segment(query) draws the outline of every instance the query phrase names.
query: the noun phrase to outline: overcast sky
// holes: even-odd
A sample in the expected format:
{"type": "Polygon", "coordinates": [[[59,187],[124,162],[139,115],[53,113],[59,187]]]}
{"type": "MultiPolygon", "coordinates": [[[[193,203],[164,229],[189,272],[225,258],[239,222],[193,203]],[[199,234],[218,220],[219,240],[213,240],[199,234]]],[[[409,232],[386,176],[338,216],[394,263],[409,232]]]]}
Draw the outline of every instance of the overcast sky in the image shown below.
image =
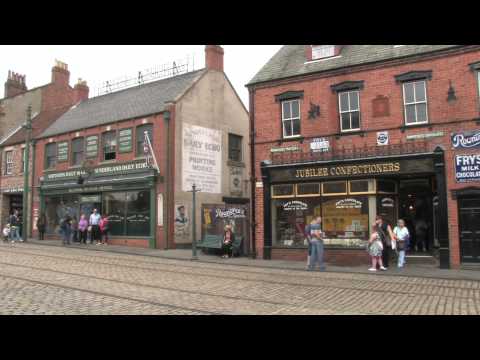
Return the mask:
{"type": "MultiPolygon", "coordinates": [[[[9,70],[13,71],[26,76],[26,82],[29,89],[49,83],[51,79],[51,69],[56,59],[67,63],[70,73],[70,85],[74,85],[79,77],[86,81],[90,87],[90,96],[94,95],[94,88],[105,81],[127,76],[135,76],[140,71],[194,55],[194,65],[196,70],[205,66],[204,53],[204,45],[114,45],[93,45],[89,46],[81,45],[34,45],[30,46],[22,45],[12,46],[0,45],[0,98],[4,98],[4,86],[9,70]]],[[[223,45],[224,51],[224,70],[241,98],[248,110],[248,91],[244,86],[276,52],[280,49],[281,45],[223,45]]]]}

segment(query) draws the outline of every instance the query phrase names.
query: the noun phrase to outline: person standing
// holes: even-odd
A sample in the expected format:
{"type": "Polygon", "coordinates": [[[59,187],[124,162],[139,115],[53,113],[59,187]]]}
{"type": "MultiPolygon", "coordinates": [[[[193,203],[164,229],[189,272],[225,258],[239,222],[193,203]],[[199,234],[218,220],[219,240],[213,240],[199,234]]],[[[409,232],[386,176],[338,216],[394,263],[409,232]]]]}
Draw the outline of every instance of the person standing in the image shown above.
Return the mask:
{"type": "Polygon", "coordinates": [[[108,217],[109,216],[105,215],[101,218],[99,225],[101,233],[101,241],[102,245],[106,245],[108,241],[109,223],[108,217]]]}
{"type": "Polygon", "coordinates": [[[397,246],[399,255],[398,258],[398,265],[397,263],[398,268],[403,268],[405,264],[405,252],[408,245],[409,232],[407,228],[403,219],[399,219],[396,226],[393,231],[394,234],[397,241],[397,246]]]}
{"type": "Polygon", "coordinates": [[[378,227],[377,223],[372,225],[372,233],[369,240],[368,245],[368,252],[371,258],[372,262],[372,266],[368,270],[373,272],[377,272],[377,263],[379,266],[382,271],[388,270],[384,266],[382,261],[383,247],[384,246],[382,242],[378,231],[378,227]]]}
{"type": "Polygon", "coordinates": [[[78,222],[76,218],[77,217],[73,217],[71,221],[72,235],[72,241],[75,242],[79,242],[78,229],[78,222]]]}
{"type": "Polygon", "coordinates": [[[235,236],[233,232],[232,227],[231,225],[226,225],[225,228],[223,240],[222,245],[222,258],[227,258],[232,257],[232,250],[233,244],[235,240],[235,236]]]}
{"type": "Polygon", "coordinates": [[[312,246],[311,239],[312,241],[311,232],[311,227],[316,224],[316,220],[314,217],[311,222],[305,226],[304,233],[305,237],[307,241],[308,246],[307,263],[307,270],[309,269],[311,258],[312,250],[312,246]]]}
{"type": "Polygon", "coordinates": [[[93,241],[96,241],[96,245],[100,245],[100,230],[99,225],[101,217],[99,213],[98,215],[97,209],[93,209],[93,213],[90,216],[89,223],[91,227],[91,243],[93,243],[93,241]]]}
{"type": "Polygon", "coordinates": [[[376,218],[377,232],[379,236],[383,246],[382,257],[383,266],[388,270],[392,247],[392,239],[394,239],[394,235],[392,231],[391,226],[385,223],[381,215],[377,215],[376,218]]]}
{"type": "Polygon", "coordinates": [[[87,234],[88,222],[84,214],[82,214],[80,220],[78,224],[78,228],[80,240],[80,243],[86,244],[87,238],[87,234]]]}
{"type": "Polygon", "coordinates": [[[66,244],[70,245],[71,233],[72,229],[71,228],[71,220],[70,216],[67,215],[65,219],[62,222],[60,228],[61,228],[63,240],[63,244],[66,245],[66,244]]]}
{"type": "Polygon", "coordinates": [[[324,271],[325,269],[323,256],[324,254],[323,233],[321,229],[321,217],[315,217],[314,223],[310,224],[310,228],[311,244],[312,248],[311,249],[310,263],[308,267],[309,270],[314,270],[316,263],[318,262],[320,271],[324,271]]]}
{"type": "Polygon", "coordinates": [[[415,229],[417,242],[416,243],[417,251],[422,252],[427,249],[427,244],[428,224],[422,217],[415,222],[415,229]]]}
{"type": "Polygon", "coordinates": [[[18,210],[14,210],[14,213],[10,216],[9,220],[10,226],[10,237],[11,243],[14,243],[16,239],[17,240],[21,242],[23,242],[24,241],[20,238],[19,233],[20,222],[18,214],[18,210]]]}
{"type": "Polygon", "coordinates": [[[37,220],[37,228],[39,236],[39,240],[44,240],[44,237],[46,229],[46,217],[44,213],[41,213],[38,219],[37,220]]]}

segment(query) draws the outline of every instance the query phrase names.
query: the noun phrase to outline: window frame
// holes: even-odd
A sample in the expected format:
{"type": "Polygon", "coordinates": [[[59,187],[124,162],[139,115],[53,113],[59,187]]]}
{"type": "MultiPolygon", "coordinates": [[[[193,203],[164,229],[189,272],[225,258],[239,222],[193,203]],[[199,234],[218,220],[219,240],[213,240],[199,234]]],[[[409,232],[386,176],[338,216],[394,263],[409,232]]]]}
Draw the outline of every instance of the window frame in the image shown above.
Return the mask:
{"type": "Polygon", "coordinates": [[[348,195],[348,180],[335,180],[331,181],[325,181],[321,183],[321,196],[324,197],[344,196],[348,195]],[[337,193],[325,193],[324,190],[324,185],[329,183],[344,183],[345,185],[345,192],[337,193]]]}
{"type": "Polygon", "coordinates": [[[353,132],[360,131],[361,129],[361,118],[360,95],[360,91],[357,89],[351,89],[353,90],[349,90],[341,91],[337,93],[338,99],[339,118],[340,126],[340,131],[343,133],[353,132]],[[358,112],[359,120],[359,127],[357,128],[343,129],[342,113],[343,114],[347,113],[351,116],[349,116],[350,120],[350,127],[352,124],[352,116],[351,114],[355,112],[358,112]],[[350,107],[350,99],[351,93],[357,93],[358,109],[352,111],[350,107]],[[348,94],[348,105],[349,109],[345,111],[342,110],[341,102],[341,98],[342,94],[348,94]]]}
{"type": "Polygon", "coordinates": [[[70,164],[72,166],[80,166],[82,163],[86,158],[86,144],[85,137],[77,137],[71,140],[71,145],[70,164]],[[82,151],[83,157],[82,161],[78,164],[75,164],[74,161],[75,157],[74,146],[75,142],[79,140],[82,140],[83,142],[82,151]]]}
{"type": "Polygon", "coordinates": [[[228,160],[231,161],[238,162],[242,162],[243,160],[243,136],[231,133],[228,133],[228,160]],[[232,146],[232,141],[230,141],[234,138],[235,138],[240,141],[238,141],[239,146],[238,149],[232,149],[231,144],[232,146]],[[238,151],[239,154],[238,159],[233,159],[231,156],[231,151],[233,150],[238,151]]]}
{"type": "Polygon", "coordinates": [[[50,142],[52,143],[47,143],[45,146],[45,154],[44,165],[44,169],[47,170],[55,169],[57,165],[58,161],[57,160],[58,151],[57,150],[57,143],[55,142],[50,142]],[[55,149],[54,153],[55,154],[50,157],[55,158],[55,161],[53,166],[49,166],[49,163],[48,158],[49,160],[48,152],[48,148],[49,146],[54,149],[55,149]]]}
{"type": "Polygon", "coordinates": [[[274,199],[296,198],[296,184],[288,183],[290,184],[275,184],[271,185],[271,198],[274,199]],[[275,195],[275,193],[274,188],[277,186],[292,186],[292,191],[291,195],[275,195]]]}
{"type": "MultiPolygon", "coordinates": [[[[154,144],[153,135],[153,124],[151,123],[145,123],[147,124],[142,124],[135,127],[135,156],[138,157],[145,157],[145,155],[143,149],[143,144],[142,147],[142,151],[139,152],[138,146],[139,140],[138,136],[140,128],[149,126],[151,127],[151,131],[152,137],[151,135],[150,141],[152,145],[152,149],[154,144]]],[[[142,144],[143,142],[144,141],[143,134],[143,130],[141,133],[142,139],[142,144]]]]}
{"type": "Polygon", "coordinates": [[[106,131],[102,133],[102,162],[107,161],[114,161],[118,160],[118,134],[117,130],[109,130],[111,131],[106,131]],[[115,158],[113,159],[105,159],[105,135],[110,133],[114,134],[115,144],[115,158]]]}
{"type": "MultiPolygon", "coordinates": [[[[282,138],[287,139],[289,139],[301,137],[301,105],[300,98],[295,98],[297,99],[287,99],[280,102],[281,112],[281,120],[282,134],[282,138]],[[292,103],[294,102],[298,102],[298,118],[297,117],[284,118],[284,104],[287,103],[292,103]],[[298,119],[299,125],[299,133],[294,135],[286,136],[285,133],[285,129],[284,124],[286,121],[290,121],[291,130],[293,135],[293,121],[297,120],[298,119]]],[[[292,107],[290,104],[290,109],[291,115],[292,117],[292,107]]]]}
{"type": "Polygon", "coordinates": [[[336,50],[336,45],[311,45],[312,61],[317,60],[325,59],[330,58],[335,56],[336,50]],[[320,57],[314,57],[314,48],[330,48],[332,49],[332,53],[333,54],[320,57]]]}
{"type": "Polygon", "coordinates": [[[428,98],[427,87],[427,83],[426,79],[417,79],[419,80],[406,81],[402,83],[402,87],[404,114],[404,126],[411,126],[427,124],[429,123],[428,98]],[[417,111],[417,104],[425,104],[426,112],[426,120],[422,122],[416,121],[418,120],[417,111]],[[416,83],[423,83],[424,87],[425,101],[417,101],[416,92],[416,83]],[[407,106],[412,106],[410,105],[414,105],[415,111],[415,123],[407,123],[407,106]],[[406,99],[405,90],[407,85],[413,84],[413,102],[406,103],[406,99]]]}
{"type": "Polygon", "coordinates": [[[4,175],[13,175],[13,166],[14,162],[13,157],[14,150],[7,150],[9,151],[5,151],[5,166],[4,175]],[[8,159],[8,155],[10,155],[11,153],[11,161],[9,164],[8,159]],[[11,165],[10,167],[8,166],[11,165]]]}

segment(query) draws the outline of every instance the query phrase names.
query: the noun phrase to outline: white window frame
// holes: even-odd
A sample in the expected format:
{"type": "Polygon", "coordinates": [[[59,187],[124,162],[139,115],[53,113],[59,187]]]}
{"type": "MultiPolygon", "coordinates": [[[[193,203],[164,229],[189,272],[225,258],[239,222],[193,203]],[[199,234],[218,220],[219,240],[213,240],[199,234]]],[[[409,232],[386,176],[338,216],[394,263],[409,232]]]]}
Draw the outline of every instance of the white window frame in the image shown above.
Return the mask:
{"type": "Polygon", "coordinates": [[[282,122],[282,132],[283,138],[296,138],[301,136],[301,106],[300,99],[294,99],[290,100],[285,100],[281,102],[282,122]],[[288,136],[285,135],[285,127],[284,125],[286,121],[290,121],[291,131],[292,129],[292,135],[293,133],[293,122],[298,119],[300,125],[300,133],[298,134],[288,136]],[[289,103],[289,104],[293,103],[294,102],[298,102],[298,117],[292,117],[292,106],[290,105],[290,111],[291,117],[289,118],[285,118],[284,115],[284,104],[289,103]]]}
{"type": "Polygon", "coordinates": [[[313,45],[311,46],[312,54],[312,60],[316,60],[330,58],[334,56],[335,56],[335,45],[313,45]],[[320,50],[327,49],[332,50],[332,54],[318,57],[314,57],[314,52],[316,49],[317,48],[323,48],[320,50]]]}
{"type": "Polygon", "coordinates": [[[346,90],[348,91],[343,91],[338,93],[339,119],[341,132],[350,132],[357,131],[361,130],[361,115],[359,90],[346,90]],[[347,113],[351,114],[350,115],[350,125],[352,125],[352,120],[351,113],[356,112],[358,111],[359,115],[359,127],[354,129],[343,129],[343,127],[342,114],[347,113]],[[350,94],[352,93],[357,93],[358,103],[358,109],[353,111],[350,107],[350,94]],[[341,95],[347,93],[348,95],[348,110],[342,110],[341,101],[341,95]]]}
{"type": "Polygon", "coordinates": [[[477,80],[478,96],[479,101],[480,99],[480,70],[478,70],[476,71],[477,75],[477,80]]]}
{"type": "Polygon", "coordinates": [[[13,173],[13,163],[14,165],[13,155],[14,151],[12,150],[10,150],[5,152],[5,175],[12,175],[13,173]],[[9,160],[9,156],[10,154],[10,158],[9,160]]]}
{"type": "Polygon", "coordinates": [[[429,120],[428,111],[428,100],[427,91],[426,80],[419,80],[415,81],[404,82],[402,85],[403,92],[404,114],[404,122],[405,126],[411,126],[423,124],[428,124],[429,120]],[[408,105],[415,105],[415,116],[415,120],[417,120],[417,104],[425,104],[426,108],[426,121],[420,122],[416,121],[412,123],[407,123],[407,114],[406,110],[408,105]],[[424,85],[425,101],[416,101],[416,83],[423,83],[424,85]],[[413,98],[414,96],[413,102],[407,103],[405,93],[405,88],[407,84],[413,84],[413,98]]]}

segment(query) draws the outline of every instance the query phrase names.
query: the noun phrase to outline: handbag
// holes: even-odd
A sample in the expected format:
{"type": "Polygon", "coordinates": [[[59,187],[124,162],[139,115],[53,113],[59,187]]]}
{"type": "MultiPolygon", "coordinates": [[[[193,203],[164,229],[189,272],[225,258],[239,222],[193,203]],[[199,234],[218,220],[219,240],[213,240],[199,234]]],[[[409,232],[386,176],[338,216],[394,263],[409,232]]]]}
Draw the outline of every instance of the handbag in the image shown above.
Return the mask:
{"type": "Polygon", "coordinates": [[[92,231],[92,226],[90,226],[92,225],[88,226],[87,231],[90,232],[92,231]]]}

